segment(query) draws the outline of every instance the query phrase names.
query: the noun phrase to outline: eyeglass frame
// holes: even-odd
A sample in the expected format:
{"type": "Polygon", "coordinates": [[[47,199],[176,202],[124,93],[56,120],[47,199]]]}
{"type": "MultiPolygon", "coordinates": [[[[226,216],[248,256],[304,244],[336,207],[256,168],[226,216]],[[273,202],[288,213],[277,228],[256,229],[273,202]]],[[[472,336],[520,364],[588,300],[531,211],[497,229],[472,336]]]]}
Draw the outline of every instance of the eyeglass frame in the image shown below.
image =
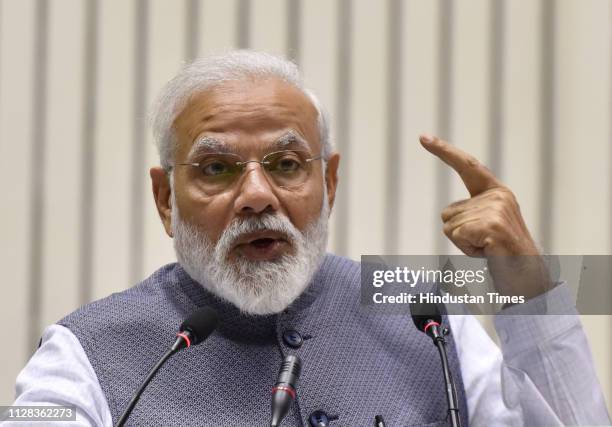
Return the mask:
{"type": "MultiPolygon", "coordinates": [[[[236,166],[240,167],[240,173],[237,177],[236,183],[242,177],[246,169],[247,163],[259,163],[264,171],[264,175],[269,183],[279,188],[291,189],[298,188],[306,183],[308,179],[297,185],[292,187],[280,186],[270,181],[270,178],[266,172],[265,165],[270,163],[265,161],[265,158],[272,155],[280,153],[289,152],[305,153],[310,154],[307,150],[280,150],[265,154],[261,160],[249,160],[236,162],[236,166]]],[[[199,168],[203,162],[188,162],[186,163],[177,163],[169,167],[167,171],[170,172],[176,166],[190,166],[199,168]]],[[[236,153],[226,152],[211,152],[206,155],[231,155],[237,157],[238,159],[242,159],[242,157],[236,153]]],[[[305,162],[310,163],[317,160],[321,160],[325,161],[322,151],[319,155],[309,158],[304,159],[305,162]]],[[[216,193],[218,194],[223,193],[222,192],[216,193]]]]}

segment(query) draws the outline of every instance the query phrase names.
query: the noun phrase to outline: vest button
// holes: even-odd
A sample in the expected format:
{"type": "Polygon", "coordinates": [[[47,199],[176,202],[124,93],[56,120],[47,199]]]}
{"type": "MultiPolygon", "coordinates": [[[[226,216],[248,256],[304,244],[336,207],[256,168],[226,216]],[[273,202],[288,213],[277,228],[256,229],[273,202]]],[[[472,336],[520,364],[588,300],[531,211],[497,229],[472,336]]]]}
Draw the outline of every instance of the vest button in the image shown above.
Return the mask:
{"type": "Polygon", "coordinates": [[[313,412],[312,412],[309,417],[309,421],[310,427],[328,427],[329,425],[329,421],[330,421],[328,416],[324,411],[318,410],[313,412]]]}
{"type": "Polygon", "coordinates": [[[290,347],[295,349],[300,348],[303,342],[303,339],[300,333],[294,330],[287,330],[283,332],[283,339],[284,343],[290,347]]]}

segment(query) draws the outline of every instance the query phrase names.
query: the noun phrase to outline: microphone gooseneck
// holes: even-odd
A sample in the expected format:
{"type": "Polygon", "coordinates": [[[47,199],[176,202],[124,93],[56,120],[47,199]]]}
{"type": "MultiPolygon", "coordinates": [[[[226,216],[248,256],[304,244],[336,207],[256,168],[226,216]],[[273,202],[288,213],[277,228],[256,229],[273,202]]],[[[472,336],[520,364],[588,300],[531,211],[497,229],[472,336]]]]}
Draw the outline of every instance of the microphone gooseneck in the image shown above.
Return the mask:
{"type": "Polygon", "coordinates": [[[275,385],[272,389],[272,413],[270,427],[278,427],[289,411],[291,405],[296,397],[296,387],[301,371],[301,361],[299,357],[292,355],[287,355],[280,368],[275,385]]]}
{"type": "Polygon", "coordinates": [[[411,307],[413,321],[417,329],[430,337],[437,348],[441,359],[443,373],[445,384],[449,418],[452,427],[461,427],[458,402],[455,385],[450,369],[447,356],[445,335],[447,331],[443,330],[441,326],[442,318],[438,306],[434,304],[426,303],[420,304],[412,304],[411,307]]]}
{"type": "Polygon", "coordinates": [[[139,388],[134,394],[128,405],[117,422],[116,427],[122,427],[127,420],[133,409],[139,400],[142,393],[161,367],[162,367],[171,356],[180,350],[203,342],[216,329],[218,322],[218,318],[215,311],[207,307],[203,307],[190,315],[181,325],[177,334],[177,339],[168,351],[164,354],[153,368],[149,372],[147,376],[139,388]]]}

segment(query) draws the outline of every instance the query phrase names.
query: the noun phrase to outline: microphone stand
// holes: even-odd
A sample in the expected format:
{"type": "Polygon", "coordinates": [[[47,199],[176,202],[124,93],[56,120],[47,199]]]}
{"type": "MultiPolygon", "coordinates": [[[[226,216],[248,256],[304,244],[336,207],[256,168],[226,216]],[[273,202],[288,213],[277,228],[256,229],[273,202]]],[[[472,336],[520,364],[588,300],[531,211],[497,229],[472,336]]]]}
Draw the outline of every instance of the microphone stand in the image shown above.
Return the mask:
{"type": "Polygon", "coordinates": [[[118,420],[116,427],[122,427],[125,423],[139,400],[142,393],[161,367],[165,364],[170,357],[179,351],[185,348],[189,348],[192,344],[196,345],[201,343],[211,335],[217,326],[218,322],[218,317],[216,312],[208,307],[201,307],[194,312],[186,319],[181,323],[175,342],[150,371],[142,384],[134,394],[127,407],[118,420]]]}
{"type": "Polygon", "coordinates": [[[129,403],[127,407],[118,421],[115,427],[122,427],[131,413],[136,404],[140,398],[141,395],[144,390],[160,368],[178,349],[169,349],[158,362],[150,371],[146,378],[140,387],[135,393],[129,403]]]}
{"type": "Polygon", "coordinates": [[[115,427],[123,427],[135,406],[140,398],[142,393],[161,367],[164,365],[169,358],[180,350],[187,347],[191,346],[191,342],[194,338],[192,333],[188,330],[177,334],[177,339],[170,349],[165,353],[157,363],[149,372],[147,376],[139,388],[134,394],[128,405],[119,419],[115,427]]]}
{"type": "Polygon", "coordinates": [[[446,395],[448,406],[448,411],[450,422],[452,427],[461,427],[459,415],[459,408],[455,385],[449,366],[446,348],[446,342],[445,337],[448,333],[447,329],[442,329],[436,321],[430,321],[425,328],[426,332],[428,328],[431,328],[431,335],[440,355],[442,365],[446,391],[446,395]]]}

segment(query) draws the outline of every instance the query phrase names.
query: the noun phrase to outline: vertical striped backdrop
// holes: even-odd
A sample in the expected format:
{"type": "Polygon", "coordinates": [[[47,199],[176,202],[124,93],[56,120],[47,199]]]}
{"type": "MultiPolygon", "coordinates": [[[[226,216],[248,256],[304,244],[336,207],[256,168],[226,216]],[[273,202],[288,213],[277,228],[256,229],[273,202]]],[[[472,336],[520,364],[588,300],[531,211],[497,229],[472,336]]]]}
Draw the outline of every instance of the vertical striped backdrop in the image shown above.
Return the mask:
{"type": "MultiPolygon", "coordinates": [[[[530,228],[546,252],[564,254],[603,254],[612,252],[612,24],[612,3],[608,0],[385,0],[0,0],[0,124],[1,242],[0,340],[6,347],[0,354],[0,404],[12,403],[14,378],[33,351],[43,328],[84,303],[130,286],[163,264],[175,260],[170,239],[165,236],[151,198],[148,168],[158,160],[145,119],[154,95],[186,60],[236,47],[263,50],[291,58],[299,64],[307,82],[332,114],[335,143],[342,155],[340,188],[332,223],[331,250],[357,259],[362,254],[387,253],[424,254],[457,252],[442,235],[438,213],[448,202],[468,196],[457,176],[421,149],[416,138],[420,132],[437,133],[478,157],[515,191],[530,228]]],[[[592,344],[602,383],[611,402],[611,318],[585,315],[584,321],[593,326],[592,344]]]]}

